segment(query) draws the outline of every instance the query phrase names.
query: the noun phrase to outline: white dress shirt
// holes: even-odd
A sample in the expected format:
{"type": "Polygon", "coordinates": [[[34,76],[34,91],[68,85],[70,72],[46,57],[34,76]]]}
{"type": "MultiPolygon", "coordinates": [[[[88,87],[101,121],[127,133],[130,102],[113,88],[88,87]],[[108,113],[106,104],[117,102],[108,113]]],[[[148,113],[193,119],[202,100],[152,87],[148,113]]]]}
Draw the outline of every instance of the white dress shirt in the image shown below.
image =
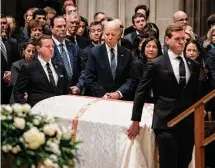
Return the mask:
{"type": "MultiPolygon", "coordinates": [[[[106,44],[105,43],[106,47],[108,56],[108,58],[110,66],[111,68],[111,48],[106,44]]],[[[113,51],[115,55],[115,60],[117,66],[117,55],[118,57],[117,52],[118,54],[117,50],[118,51],[117,47],[117,44],[113,47],[114,51],[113,51]]]]}
{"type": "MultiPolygon", "coordinates": [[[[44,70],[49,81],[50,81],[47,68],[47,64],[46,66],[47,62],[44,60],[43,59],[43,58],[38,55],[38,59],[42,66],[44,70]]],[[[54,78],[55,84],[57,87],[58,77],[58,76],[53,65],[51,61],[51,58],[48,62],[50,66],[50,68],[52,72],[54,78]]]]}
{"type": "Polygon", "coordinates": [[[170,50],[168,50],[168,53],[172,67],[174,74],[178,83],[179,83],[180,77],[180,72],[179,70],[180,60],[176,58],[179,56],[181,56],[183,61],[184,61],[185,68],[186,72],[186,84],[189,80],[190,76],[190,71],[188,67],[187,62],[184,57],[183,52],[182,55],[177,55],[170,50]]]}
{"type": "Polygon", "coordinates": [[[72,68],[69,55],[66,45],[65,40],[65,38],[62,43],[61,43],[53,36],[52,37],[52,38],[55,43],[57,47],[59,52],[61,55],[62,57],[61,48],[60,44],[64,44],[63,45],[63,47],[66,53],[68,61],[69,61],[69,64],[71,68],[72,70],[72,68]]]}

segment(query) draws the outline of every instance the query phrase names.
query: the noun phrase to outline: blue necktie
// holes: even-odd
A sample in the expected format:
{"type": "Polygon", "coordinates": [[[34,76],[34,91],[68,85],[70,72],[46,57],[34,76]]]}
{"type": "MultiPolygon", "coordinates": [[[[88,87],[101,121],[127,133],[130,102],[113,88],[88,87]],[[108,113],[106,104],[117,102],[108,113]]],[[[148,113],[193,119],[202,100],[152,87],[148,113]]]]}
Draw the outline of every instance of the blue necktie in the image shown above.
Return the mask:
{"type": "Polygon", "coordinates": [[[70,66],[68,58],[65,50],[64,49],[64,44],[60,44],[61,52],[61,56],[66,70],[68,77],[69,81],[73,80],[72,79],[72,76],[73,74],[71,66],[70,66]]]}
{"type": "Polygon", "coordinates": [[[110,49],[111,53],[111,68],[113,79],[115,79],[117,66],[116,63],[114,49],[112,48],[110,49]]]}

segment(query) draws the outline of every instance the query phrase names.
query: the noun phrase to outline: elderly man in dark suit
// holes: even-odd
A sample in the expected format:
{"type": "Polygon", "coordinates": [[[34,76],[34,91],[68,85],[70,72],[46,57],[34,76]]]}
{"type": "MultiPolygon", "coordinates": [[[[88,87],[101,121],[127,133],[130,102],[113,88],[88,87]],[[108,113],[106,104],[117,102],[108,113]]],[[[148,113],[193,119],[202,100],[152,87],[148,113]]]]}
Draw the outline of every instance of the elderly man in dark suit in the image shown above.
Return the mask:
{"type": "Polygon", "coordinates": [[[130,78],[130,74],[129,76],[132,60],[132,56],[130,51],[125,48],[118,45],[118,41],[120,37],[120,27],[118,23],[114,21],[110,21],[104,25],[104,29],[105,43],[99,46],[92,48],[89,54],[88,60],[85,73],[87,86],[93,95],[97,97],[103,97],[111,99],[122,99],[127,100],[131,99],[132,91],[132,87],[134,83],[134,80],[130,78]]]}
{"type": "Polygon", "coordinates": [[[80,94],[84,86],[84,66],[83,59],[84,55],[80,48],[78,46],[66,39],[66,33],[67,29],[66,26],[66,22],[63,16],[57,16],[53,18],[52,17],[51,24],[52,38],[54,42],[54,55],[52,59],[63,64],[66,70],[68,78],[68,82],[72,89],[72,94],[80,94]]]}
{"type": "Polygon", "coordinates": [[[26,102],[33,106],[40,101],[49,97],[61,95],[69,93],[69,88],[67,80],[67,77],[65,69],[62,64],[59,63],[52,60],[51,59],[54,53],[54,45],[51,37],[46,35],[42,35],[38,41],[36,45],[38,52],[38,59],[31,61],[27,66],[23,65],[22,70],[18,76],[14,89],[14,96],[15,102],[20,103],[24,103],[26,102]],[[26,91],[28,95],[27,102],[24,97],[26,91]]]}
{"type": "Polygon", "coordinates": [[[160,168],[187,168],[192,158],[192,154],[194,141],[194,130],[193,115],[189,116],[174,127],[170,129],[167,125],[168,122],[196,102],[199,98],[198,91],[199,93],[199,83],[200,65],[188,58],[183,53],[185,42],[185,33],[182,26],[176,25],[171,25],[166,28],[165,37],[166,42],[169,46],[168,54],[159,57],[148,63],[148,66],[139,85],[135,95],[132,117],[132,123],[128,131],[129,138],[134,139],[139,132],[139,123],[141,119],[142,111],[143,106],[148,97],[148,91],[152,88],[154,97],[154,111],[152,124],[158,144],[160,163],[160,168]]]}
{"type": "Polygon", "coordinates": [[[2,15],[1,16],[0,20],[1,26],[1,34],[0,38],[1,48],[0,46],[1,52],[1,104],[9,104],[12,90],[11,79],[11,71],[10,71],[12,63],[20,59],[19,50],[18,52],[18,47],[17,43],[15,39],[9,38],[7,21],[6,16],[2,15]]]}

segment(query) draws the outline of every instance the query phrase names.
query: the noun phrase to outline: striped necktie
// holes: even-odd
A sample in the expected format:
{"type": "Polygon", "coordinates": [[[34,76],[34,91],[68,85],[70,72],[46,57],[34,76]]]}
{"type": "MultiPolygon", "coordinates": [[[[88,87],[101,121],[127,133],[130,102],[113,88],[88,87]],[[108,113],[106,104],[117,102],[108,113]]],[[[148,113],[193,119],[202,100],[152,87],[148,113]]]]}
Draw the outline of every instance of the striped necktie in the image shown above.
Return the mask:
{"type": "Polygon", "coordinates": [[[73,74],[71,66],[70,66],[66,51],[65,52],[64,45],[65,44],[60,44],[61,56],[66,70],[68,77],[69,81],[73,80],[72,79],[72,76],[73,74]]]}
{"type": "Polygon", "coordinates": [[[0,39],[0,44],[1,42],[0,46],[1,44],[1,50],[4,57],[6,61],[7,62],[8,62],[7,51],[4,43],[2,39],[0,39]]]}

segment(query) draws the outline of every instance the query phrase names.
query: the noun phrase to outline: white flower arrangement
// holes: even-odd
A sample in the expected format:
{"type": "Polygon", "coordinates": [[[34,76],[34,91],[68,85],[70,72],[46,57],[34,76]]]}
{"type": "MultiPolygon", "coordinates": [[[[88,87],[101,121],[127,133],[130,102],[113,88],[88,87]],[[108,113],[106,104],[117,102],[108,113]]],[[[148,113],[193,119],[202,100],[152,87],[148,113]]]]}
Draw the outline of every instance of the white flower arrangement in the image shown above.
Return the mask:
{"type": "Polygon", "coordinates": [[[16,103],[11,106],[9,105],[1,105],[1,152],[3,160],[3,165],[8,163],[5,163],[8,157],[13,157],[13,167],[24,167],[47,168],[69,168],[74,167],[74,160],[78,158],[76,156],[77,152],[77,145],[81,142],[73,142],[71,138],[71,133],[64,128],[60,128],[55,122],[54,118],[50,117],[43,116],[37,115],[32,115],[29,113],[31,108],[28,104],[21,105],[16,103]]]}

